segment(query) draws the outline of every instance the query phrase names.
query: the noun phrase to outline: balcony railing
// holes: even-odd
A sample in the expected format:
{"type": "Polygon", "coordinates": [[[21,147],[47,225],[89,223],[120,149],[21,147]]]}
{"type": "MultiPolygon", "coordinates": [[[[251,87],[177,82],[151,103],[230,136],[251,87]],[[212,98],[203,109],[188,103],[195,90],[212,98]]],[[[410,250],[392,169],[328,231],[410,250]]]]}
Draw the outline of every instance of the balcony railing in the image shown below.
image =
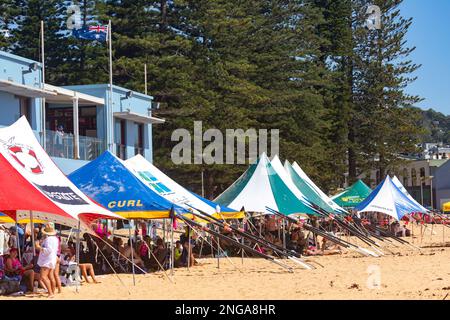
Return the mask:
{"type": "MultiPolygon", "coordinates": [[[[70,133],[65,133],[61,136],[58,132],[58,135],[56,131],[46,130],[46,151],[50,156],[70,159],[74,159],[74,135],[70,133]]],[[[106,150],[106,142],[102,139],[84,136],[79,136],[79,152],[80,160],[93,160],[95,159],[106,150]]],[[[33,129],[33,132],[38,141],[42,144],[42,133],[33,129]]],[[[0,129],[6,126],[0,125],[0,129]]]]}
{"type": "Polygon", "coordinates": [[[116,144],[116,152],[117,156],[121,159],[126,159],[126,145],[120,144],[116,144]]]}
{"type": "MultiPolygon", "coordinates": [[[[75,159],[74,148],[74,135],[70,133],[61,134],[55,131],[46,130],[46,149],[47,153],[51,156],[71,159],[75,159]]],[[[104,140],[96,138],[84,136],[79,136],[79,154],[80,160],[92,160],[98,157],[102,153],[106,150],[106,144],[104,140]]]]}

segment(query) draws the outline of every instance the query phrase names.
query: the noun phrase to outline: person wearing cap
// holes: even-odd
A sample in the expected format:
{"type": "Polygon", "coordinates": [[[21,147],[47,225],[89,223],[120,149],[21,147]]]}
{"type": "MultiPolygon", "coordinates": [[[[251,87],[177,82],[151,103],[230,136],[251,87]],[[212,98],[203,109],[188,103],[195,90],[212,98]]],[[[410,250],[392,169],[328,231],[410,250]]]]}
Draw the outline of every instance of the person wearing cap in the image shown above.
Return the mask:
{"type": "Polygon", "coordinates": [[[39,255],[37,263],[40,268],[40,275],[41,279],[45,286],[48,292],[48,297],[50,298],[54,297],[56,285],[54,270],[56,268],[57,260],[57,255],[59,246],[59,242],[56,236],[56,232],[54,228],[48,225],[42,230],[42,234],[46,236],[41,245],[38,241],[36,244],[36,249],[39,250],[39,255]]]}

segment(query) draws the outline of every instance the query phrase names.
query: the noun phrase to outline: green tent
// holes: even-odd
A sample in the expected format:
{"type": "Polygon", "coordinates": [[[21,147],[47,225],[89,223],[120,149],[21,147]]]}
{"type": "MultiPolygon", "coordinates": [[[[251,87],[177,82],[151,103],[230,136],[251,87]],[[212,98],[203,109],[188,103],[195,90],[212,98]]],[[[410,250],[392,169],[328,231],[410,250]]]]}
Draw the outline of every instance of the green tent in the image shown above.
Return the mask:
{"type": "Polygon", "coordinates": [[[331,199],[319,189],[309,177],[304,172],[296,162],[292,165],[286,160],[284,166],[285,170],[294,184],[309,201],[315,204],[320,207],[324,210],[329,213],[333,213],[340,214],[347,213],[344,209],[339,206],[331,199]]]}
{"type": "Polygon", "coordinates": [[[281,163],[276,163],[272,164],[266,155],[262,154],[257,163],[251,165],[233,184],[214,200],[215,202],[233,209],[240,210],[243,206],[247,212],[266,212],[266,206],[288,215],[291,214],[316,214],[310,203],[304,196],[292,183],[287,176],[281,163]]]}
{"type": "Polygon", "coordinates": [[[351,208],[355,207],[367,198],[372,191],[362,180],[358,180],[358,181],[348,188],[343,192],[332,197],[333,201],[342,207],[347,208],[351,208]]]}

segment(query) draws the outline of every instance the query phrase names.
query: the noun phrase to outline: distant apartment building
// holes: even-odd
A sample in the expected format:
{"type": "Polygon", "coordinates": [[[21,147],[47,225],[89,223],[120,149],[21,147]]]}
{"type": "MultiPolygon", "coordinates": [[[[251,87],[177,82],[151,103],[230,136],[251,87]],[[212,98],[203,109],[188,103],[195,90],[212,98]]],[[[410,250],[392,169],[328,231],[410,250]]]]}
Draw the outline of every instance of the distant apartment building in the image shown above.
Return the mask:
{"type": "MultiPolygon", "coordinates": [[[[399,179],[411,195],[420,203],[427,207],[435,209],[442,209],[442,204],[450,201],[450,162],[447,158],[442,156],[443,153],[441,149],[441,155],[438,159],[438,154],[432,156],[427,152],[422,153],[422,155],[430,155],[429,159],[421,159],[422,157],[413,158],[405,160],[405,164],[398,169],[397,174],[399,179]]],[[[385,178],[380,176],[379,170],[372,170],[370,176],[370,183],[371,189],[375,187],[385,178]]]]}
{"type": "Polygon", "coordinates": [[[83,165],[88,161],[94,159],[105,150],[109,150],[122,159],[126,159],[140,153],[151,162],[153,157],[152,140],[152,124],[164,123],[164,120],[152,116],[153,97],[117,86],[113,86],[111,91],[108,84],[82,85],[59,87],[43,83],[41,63],[8,53],[0,51],[0,127],[10,125],[22,116],[27,118],[38,140],[59,167],[67,174],[83,165]]]}

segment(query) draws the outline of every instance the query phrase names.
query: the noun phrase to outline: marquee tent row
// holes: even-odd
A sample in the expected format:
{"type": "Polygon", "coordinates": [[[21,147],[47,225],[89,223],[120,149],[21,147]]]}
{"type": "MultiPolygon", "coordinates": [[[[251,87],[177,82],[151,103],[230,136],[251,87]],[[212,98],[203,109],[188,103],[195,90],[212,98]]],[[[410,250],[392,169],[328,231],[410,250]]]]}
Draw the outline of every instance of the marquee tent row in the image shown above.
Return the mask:
{"type": "Polygon", "coordinates": [[[157,219],[168,218],[172,208],[179,214],[188,214],[196,208],[215,216],[228,219],[243,218],[243,213],[226,207],[218,205],[187,190],[170,178],[140,155],[124,161],[118,158],[107,150],[99,157],[69,175],[69,179],[84,192],[96,201],[110,210],[127,219],[157,219]]]}
{"type": "Polygon", "coordinates": [[[345,213],[346,211],[338,206],[315,185],[300,168],[295,162],[292,166],[287,162],[283,166],[278,156],[275,156],[271,162],[265,153],[260,156],[256,163],[251,165],[231,186],[215,199],[216,202],[234,209],[244,207],[247,212],[266,212],[267,206],[285,214],[309,214],[316,215],[317,211],[315,205],[330,213],[345,213]]]}

